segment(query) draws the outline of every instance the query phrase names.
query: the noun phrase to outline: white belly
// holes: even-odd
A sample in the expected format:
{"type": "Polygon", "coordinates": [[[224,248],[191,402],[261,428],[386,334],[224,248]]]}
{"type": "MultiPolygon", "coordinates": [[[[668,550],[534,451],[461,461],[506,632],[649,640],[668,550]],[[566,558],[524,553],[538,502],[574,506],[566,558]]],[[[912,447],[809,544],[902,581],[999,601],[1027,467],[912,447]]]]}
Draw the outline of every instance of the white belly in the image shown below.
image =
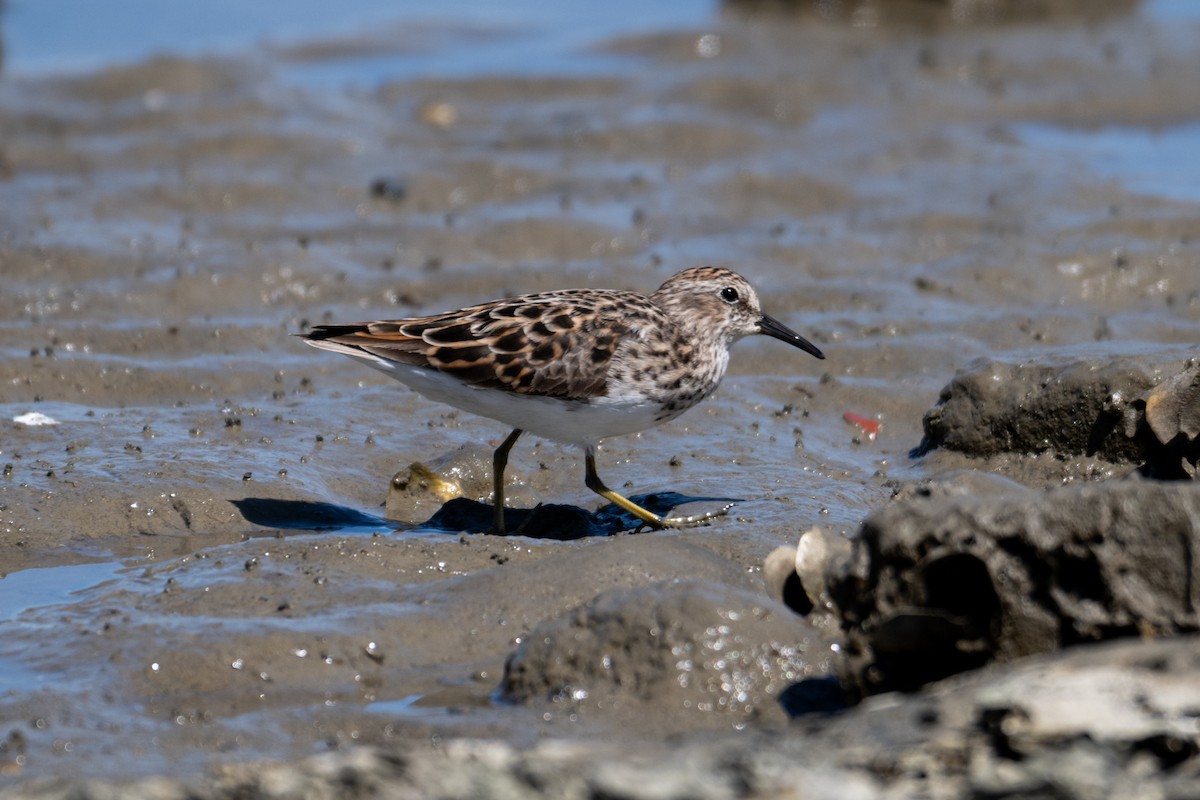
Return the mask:
{"type": "Polygon", "coordinates": [[[624,399],[598,399],[590,402],[572,401],[469,386],[448,375],[429,368],[391,362],[351,348],[331,347],[325,342],[309,342],[352,357],[388,375],[428,398],[505,424],[554,441],[587,447],[604,438],[643,431],[659,423],[655,416],[662,408],[655,403],[624,399]]]}

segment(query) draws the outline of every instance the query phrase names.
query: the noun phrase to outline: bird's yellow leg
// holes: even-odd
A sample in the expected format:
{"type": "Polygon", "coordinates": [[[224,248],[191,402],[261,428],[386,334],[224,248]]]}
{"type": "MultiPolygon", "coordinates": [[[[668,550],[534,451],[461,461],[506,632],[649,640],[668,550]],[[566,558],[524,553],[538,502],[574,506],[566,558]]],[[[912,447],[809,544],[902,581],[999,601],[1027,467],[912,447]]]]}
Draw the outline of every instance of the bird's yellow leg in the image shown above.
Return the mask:
{"type": "Polygon", "coordinates": [[[654,528],[682,528],[700,525],[712,519],[725,515],[732,506],[731,504],[717,510],[695,515],[676,517],[661,517],[635,503],[607,487],[596,471],[594,455],[590,448],[585,451],[585,483],[590,489],[627,512],[634,515],[644,523],[654,528]]]}
{"type": "Polygon", "coordinates": [[[493,455],[494,517],[491,533],[501,535],[505,534],[504,511],[504,474],[507,464],[509,453],[523,431],[515,428],[498,447],[493,455]]]}

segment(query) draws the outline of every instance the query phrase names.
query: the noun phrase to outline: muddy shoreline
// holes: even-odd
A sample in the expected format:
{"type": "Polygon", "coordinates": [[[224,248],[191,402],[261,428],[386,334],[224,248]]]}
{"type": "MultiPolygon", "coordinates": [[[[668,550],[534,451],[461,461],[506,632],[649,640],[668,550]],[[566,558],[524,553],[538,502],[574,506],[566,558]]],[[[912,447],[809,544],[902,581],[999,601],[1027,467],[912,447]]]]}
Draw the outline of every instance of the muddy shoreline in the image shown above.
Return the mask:
{"type": "MultiPolygon", "coordinates": [[[[338,41],[226,60],[159,58],[71,78],[0,79],[0,530],[6,546],[0,561],[0,791],[13,797],[125,796],[352,796],[351,783],[390,796],[770,796],[806,793],[819,797],[1106,796],[1094,787],[1147,786],[1182,797],[1200,782],[1194,695],[1199,526],[1194,510],[1196,343],[1200,337],[1200,200],[1133,190],[1082,153],[1052,149],[1042,131],[1164,130],[1200,119],[1198,34],[1125,8],[1085,20],[1058,13],[1000,24],[875,27],[736,7],[703,28],[599,41],[594,49],[625,65],[610,74],[395,80],[376,87],[307,88],[287,80],[289,65],[353,54],[338,41]],[[725,521],[693,531],[588,536],[574,541],[478,535],[420,524],[444,507],[427,476],[452,474],[467,500],[488,503],[487,454],[507,431],[424,399],[358,365],[311,351],[291,335],[314,323],[435,312],[506,294],[583,285],[650,290],[678,269],[703,262],[734,267],[758,285],[768,311],[818,344],[830,358],[818,364],[766,342],[741,342],[718,395],[670,425],[604,443],[599,466],[623,493],[741,500],[725,521]],[[763,564],[817,527],[840,557],[779,576],[763,564]],[[993,585],[995,595],[963,593],[958,571],[993,585]],[[847,412],[881,424],[873,438],[847,412]],[[1098,696],[1096,716],[1073,715],[1098,696]]],[[[513,506],[556,503],[595,520],[577,452],[523,439],[510,461],[513,506]]]]}

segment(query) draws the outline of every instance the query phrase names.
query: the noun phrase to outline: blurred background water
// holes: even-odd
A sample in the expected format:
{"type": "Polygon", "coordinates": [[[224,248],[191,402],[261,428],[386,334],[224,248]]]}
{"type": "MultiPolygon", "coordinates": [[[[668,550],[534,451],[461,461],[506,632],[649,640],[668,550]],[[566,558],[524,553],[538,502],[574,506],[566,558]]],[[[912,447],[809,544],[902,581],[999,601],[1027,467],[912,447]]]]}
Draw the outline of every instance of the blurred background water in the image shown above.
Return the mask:
{"type": "Polygon", "coordinates": [[[227,0],[191,4],[148,0],[118,0],[101,4],[85,0],[12,0],[3,16],[7,73],[21,75],[90,71],[113,64],[138,61],[155,54],[243,56],[260,48],[293,46],[316,38],[378,36],[421,40],[421,47],[334,61],[323,69],[305,69],[307,81],[370,84],[397,78],[498,72],[513,73],[591,70],[603,65],[600,58],[581,63],[578,52],[599,41],[627,33],[702,25],[717,12],[714,0],[683,0],[676,2],[625,0],[601,4],[575,0],[554,3],[525,0],[500,4],[471,0],[450,0],[438,3],[362,0],[333,4],[313,0],[255,3],[227,0]]]}
{"type": "MultiPolygon", "coordinates": [[[[626,34],[701,28],[720,14],[721,4],[712,0],[657,1],[620,0],[602,5],[578,0],[551,3],[527,0],[499,4],[476,0],[448,0],[433,7],[423,1],[361,0],[333,4],[310,0],[256,3],[227,0],[190,4],[148,0],[11,0],[3,7],[3,76],[31,77],[92,72],[114,65],[135,63],[156,55],[252,57],[267,53],[282,80],[312,89],[373,88],[388,80],[494,74],[602,74],[637,69],[636,62],[590,49],[601,42],[626,34]],[[303,44],[317,40],[354,42],[353,50],[333,53],[302,52],[303,44]]],[[[1016,133],[1030,146],[1043,149],[1050,158],[1068,157],[1118,180],[1131,189],[1176,199],[1200,198],[1200,124],[1186,123],[1156,129],[1134,128],[1066,129],[1049,125],[1025,124],[1016,133]]],[[[1200,3],[1193,0],[1145,0],[1137,12],[1157,21],[1200,21],[1200,3]]]]}
{"type": "MultiPolygon", "coordinates": [[[[521,73],[595,69],[602,60],[580,62],[579,54],[593,44],[622,34],[702,26],[720,12],[720,3],[710,0],[618,0],[600,5],[585,0],[489,2],[485,0],[446,0],[435,5],[411,0],[355,0],[334,4],[314,0],[250,3],[234,0],[183,3],[158,0],[9,0],[2,15],[6,72],[14,76],[93,71],[114,64],[140,61],[154,54],[196,55],[244,55],[262,47],[287,47],[317,38],[381,36],[422,28],[428,34],[419,52],[391,52],[330,64],[327,71],[309,70],[310,81],[348,81],[363,84],[413,76],[454,76],[489,72],[521,73]],[[464,48],[463,32],[476,32],[464,48]]],[[[1192,0],[1144,0],[1140,13],[1158,20],[1200,20],[1200,4],[1192,0]]]]}

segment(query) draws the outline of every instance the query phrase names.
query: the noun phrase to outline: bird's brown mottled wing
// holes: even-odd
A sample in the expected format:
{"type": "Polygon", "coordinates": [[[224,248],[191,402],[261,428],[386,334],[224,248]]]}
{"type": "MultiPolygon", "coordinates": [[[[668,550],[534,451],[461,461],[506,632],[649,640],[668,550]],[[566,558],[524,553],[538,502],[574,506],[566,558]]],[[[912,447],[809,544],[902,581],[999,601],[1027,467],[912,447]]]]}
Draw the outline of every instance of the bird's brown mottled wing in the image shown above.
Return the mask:
{"type": "Polygon", "coordinates": [[[531,295],[492,302],[454,312],[426,317],[345,325],[316,326],[305,338],[313,340],[328,340],[358,349],[387,360],[435,368],[469,384],[529,394],[569,398],[585,398],[604,395],[609,365],[622,336],[629,332],[628,303],[647,304],[645,297],[619,292],[580,292],[568,291],[531,295]]]}

